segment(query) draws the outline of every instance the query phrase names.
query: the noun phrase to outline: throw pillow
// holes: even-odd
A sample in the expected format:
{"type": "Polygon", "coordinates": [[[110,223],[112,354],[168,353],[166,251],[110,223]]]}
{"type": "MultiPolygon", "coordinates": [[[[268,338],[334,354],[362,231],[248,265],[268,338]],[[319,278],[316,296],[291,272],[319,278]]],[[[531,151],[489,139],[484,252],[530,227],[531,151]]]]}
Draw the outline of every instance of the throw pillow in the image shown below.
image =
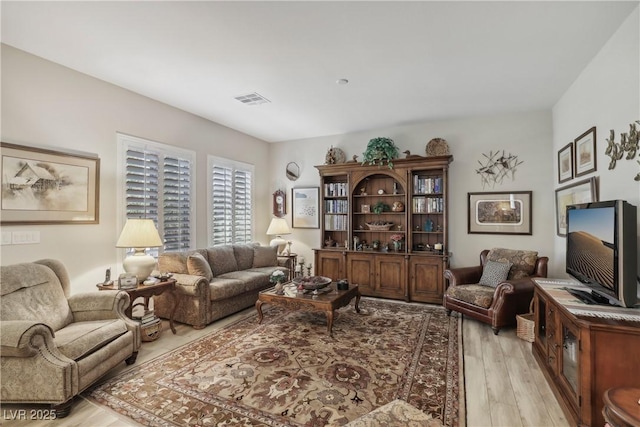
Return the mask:
{"type": "Polygon", "coordinates": [[[536,251],[518,250],[499,248],[492,248],[487,256],[487,260],[499,262],[511,262],[513,266],[509,273],[507,280],[512,280],[527,277],[533,274],[537,260],[538,252],[536,251]]]}
{"type": "Polygon", "coordinates": [[[253,268],[276,266],[277,264],[277,247],[263,246],[255,246],[254,250],[253,268]]]}
{"type": "Polygon", "coordinates": [[[513,264],[509,262],[503,262],[487,261],[483,269],[483,273],[481,278],[479,284],[487,286],[496,287],[498,284],[507,279],[510,270],[513,264]]]}
{"type": "Polygon", "coordinates": [[[210,266],[208,262],[201,253],[195,253],[187,257],[187,266],[189,274],[193,275],[202,276],[206,278],[210,282],[213,278],[213,274],[210,266]]]}

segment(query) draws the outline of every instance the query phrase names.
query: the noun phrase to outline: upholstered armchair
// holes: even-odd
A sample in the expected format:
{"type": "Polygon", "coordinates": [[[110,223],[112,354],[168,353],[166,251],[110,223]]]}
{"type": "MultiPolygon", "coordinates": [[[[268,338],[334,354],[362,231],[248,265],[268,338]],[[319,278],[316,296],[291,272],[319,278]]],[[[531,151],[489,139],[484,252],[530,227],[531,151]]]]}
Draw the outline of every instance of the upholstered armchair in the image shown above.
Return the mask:
{"type": "Polygon", "coordinates": [[[534,251],[525,251],[496,248],[482,251],[480,255],[480,265],[471,267],[449,269],[445,271],[444,276],[448,283],[443,302],[448,314],[453,310],[480,321],[490,324],[496,336],[502,327],[516,325],[516,314],[528,313],[533,294],[534,285],[531,277],[547,277],[548,257],[538,257],[538,253],[534,251]]]}
{"type": "Polygon", "coordinates": [[[68,415],[73,397],[80,393],[115,366],[124,361],[128,364],[134,363],[141,341],[139,324],[127,318],[123,312],[129,304],[129,294],[119,291],[99,291],[70,295],[70,282],[65,268],[59,261],[47,259],[34,262],[0,267],[0,374],[2,379],[0,399],[2,403],[27,403],[50,404],[58,418],[68,415]]]}

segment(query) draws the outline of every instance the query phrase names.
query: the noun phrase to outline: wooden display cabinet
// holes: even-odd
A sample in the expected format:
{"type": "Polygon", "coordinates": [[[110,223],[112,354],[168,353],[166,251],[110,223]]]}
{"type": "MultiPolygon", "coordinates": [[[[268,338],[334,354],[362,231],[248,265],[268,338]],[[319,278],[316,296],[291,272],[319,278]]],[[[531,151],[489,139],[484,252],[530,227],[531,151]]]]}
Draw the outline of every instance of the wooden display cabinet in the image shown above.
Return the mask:
{"type": "Polygon", "coordinates": [[[444,288],[443,272],[447,268],[449,257],[447,233],[447,186],[448,168],[453,156],[395,159],[393,169],[350,162],[341,164],[316,166],[319,170],[323,192],[321,231],[323,247],[315,250],[316,274],[338,279],[343,278],[358,284],[363,295],[436,303],[442,303],[444,288]],[[386,206],[381,212],[376,212],[376,205],[386,206]],[[399,238],[401,242],[398,248],[392,243],[399,238]]]}
{"type": "Polygon", "coordinates": [[[603,408],[603,396],[605,391],[612,387],[637,386],[640,382],[640,329],[637,322],[574,315],[553,296],[567,292],[559,288],[541,286],[536,283],[534,293],[535,340],[532,347],[532,351],[543,372],[570,419],[574,421],[574,425],[585,426],[604,425],[603,408]]]}

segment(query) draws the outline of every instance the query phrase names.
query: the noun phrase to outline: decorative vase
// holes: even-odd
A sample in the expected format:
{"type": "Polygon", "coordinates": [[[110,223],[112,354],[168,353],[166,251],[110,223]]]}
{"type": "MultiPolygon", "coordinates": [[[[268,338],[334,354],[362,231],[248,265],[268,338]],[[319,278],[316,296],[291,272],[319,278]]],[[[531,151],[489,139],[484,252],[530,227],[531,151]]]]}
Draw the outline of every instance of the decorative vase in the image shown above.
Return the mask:
{"type": "Polygon", "coordinates": [[[393,249],[396,251],[400,251],[402,247],[402,242],[400,241],[393,241],[393,249]]]}
{"type": "Polygon", "coordinates": [[[283,292],[284,286],[282,283],[278,282],[275,286],[275,293],[279,295],[281,295],[285,292],[283,292]]]}

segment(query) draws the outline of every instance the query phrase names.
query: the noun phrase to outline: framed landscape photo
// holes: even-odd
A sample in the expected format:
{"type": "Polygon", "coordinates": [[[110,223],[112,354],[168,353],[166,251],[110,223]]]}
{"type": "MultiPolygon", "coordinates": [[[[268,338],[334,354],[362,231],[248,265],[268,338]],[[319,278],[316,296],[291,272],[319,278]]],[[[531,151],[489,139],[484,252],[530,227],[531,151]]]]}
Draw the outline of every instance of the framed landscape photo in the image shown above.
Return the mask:
{"type": "Polygon", "coordinates": [[[573,183],[564,187],[556,189],[556,215],[557,235],[562,237],[566,236],[567,227],[566,216],[566,207],[569,205],[594,202],[598,201],[597,181],[595,177],[573,183]]]}
{"type": "Polygon", "coordinates": [[[558,151],[558,182],[562,183],[572,179],[573,177],[573,170],[574,166],[573,161],[573,142],[571,142],[558,151]]]}
{"type": "Polygon", "coordinates": [[[301,187],[301,188],[292,188],[292,228],[320,228],[319,215],[319,187],[301,187]]]}
{"type": "Polygon", "coordinates": [[[468,193],[468,234],[507,234],[532,235],[532,191],[517,191],[515,192],[490,192],[468,193]]]}
{"type": "Polygon", "coordinates": [[[574,140],[574,156],[575,178],[597,170],[596,159],[596,127],[592,127],[574,140]]]}
{"type": "Polygon", "coordinates": [[[0,202],[2,225],[13,224],[97,224],[99,220],[99,189],[100,159],[96,156],[83,155],[12,144],[1,142],[0,172],[2,181],[2,190],[0,202]]]}

